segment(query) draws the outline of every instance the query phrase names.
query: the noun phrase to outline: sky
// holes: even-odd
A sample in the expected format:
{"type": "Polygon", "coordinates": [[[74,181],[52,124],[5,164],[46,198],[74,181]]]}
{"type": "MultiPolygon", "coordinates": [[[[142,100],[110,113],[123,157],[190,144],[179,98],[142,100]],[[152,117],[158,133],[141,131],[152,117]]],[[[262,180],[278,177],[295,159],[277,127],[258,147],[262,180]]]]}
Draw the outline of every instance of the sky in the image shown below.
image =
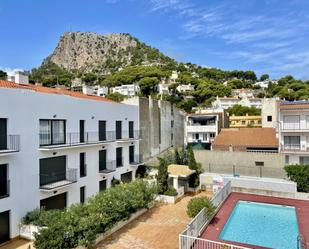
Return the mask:
{"type": "Polygon", "coordinates": [[[40,65],[45,57],[52,53],[61,35],[67,31],[96,32],[100,34],[113,33],[129,33],[147,44],[159,49],[164,53],[180,62],[190,62],[207,67],[214,67],[226,70],[253,70],[259,75],[267,72],[274,80],[289,74],[300,79],[309,79],[309,0],[87,0],[0,0],[0,69],[4,69],[10,72],[14,69],[22,69],[29,70],[40,65]]]}

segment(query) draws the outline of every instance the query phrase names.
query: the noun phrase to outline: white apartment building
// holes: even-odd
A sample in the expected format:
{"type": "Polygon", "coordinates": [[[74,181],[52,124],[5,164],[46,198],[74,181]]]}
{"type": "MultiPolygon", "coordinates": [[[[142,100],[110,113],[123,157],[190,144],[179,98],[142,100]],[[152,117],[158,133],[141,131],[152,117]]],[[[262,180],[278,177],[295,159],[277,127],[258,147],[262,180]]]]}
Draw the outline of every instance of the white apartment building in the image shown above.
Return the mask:
{"type": "Polygon", "coordinates": [[[110,187],[113,178],[126,182],[134,180],[137,168],[141,163],[139,152],[139,111],[137,106],[116,103],[101,97],[84,95],[79,93],[69,91],[4,81],[0,81],[0,225],[0,244],[12,238],[19,236],[19,224],[23,216],[28,212],[36,208],[45,207],[46,209],[63,208],[72,204],[83,202],[89,197],[110,187]]]}
{"type": "Polygon", "coordinates": [[[299,101],[289,102],[283,101],[285,102],[280,103],[279,110],[279,134],[280,152],[285,154],[285,164],[309,164],[309,101],[299,101]]]}
{"type": "Polygon", "coordinates": [[[133,97],[137,94],[139,90],[139,86],[136,85],[136,84],[133,84],[129,85],[124,85],[118,86],[111,88],[111,92],[114,93],[119,93],[128,97],[133,97]]]}
{"type": "Polygon", "coordinates": [[[182,85],[177,86],[177,88],[176,88],[178,92],[185,93],[189,93],[194,90],[194,86],[190,84],[186,85],[184,84],[180,84],[182,85]]]}
{"type": "Polygon", "coordinates": [[[171,84],[166,84],[160,83],[159,85],[158,83],[158,87],[157,90],[158,88],[158,93],[162,95],[167,94],[168,96],[169,92],[169,85],[171,84]]]}
{"type": "Polygon", "coordinates": [[[211,149],[211,144],[216,136],[220,133],[221,128],[225,127],[224,114],[222,113],[218,113],[212,112],[214,113],[201,113],[189,114],[186,116],[185,133],[185,144],[190,145],[200,144],[206,149],[211,149]]]}
{"type": "Polygon", "coordinates": [[[17,71],[14,72],[14,75],[8,75],[8,81],[14,82],[20,84],[28,84],[29,82],[29,77],[27,72],[17,70],[17,71]]]}
{"type": "Polygon", "coordinates": [[[97,86],[80,85],[76,85],[72,87],[72,90],[76,92],[81,92],[86,95],[92,95],[104,97],[108,95],[108,87],[104,86],[96,85],[97,86]]]}
{"type": "Polygon", "coordinates": [[[215,101],[212,104],[212,108],[218,110],[224,110],[229,108],[237,104],[240,105],[250,107],[262,108],[262,99],[260,98],[249,98],[245,96],[243,98],[233,97],[217,97],[215,101]]]}

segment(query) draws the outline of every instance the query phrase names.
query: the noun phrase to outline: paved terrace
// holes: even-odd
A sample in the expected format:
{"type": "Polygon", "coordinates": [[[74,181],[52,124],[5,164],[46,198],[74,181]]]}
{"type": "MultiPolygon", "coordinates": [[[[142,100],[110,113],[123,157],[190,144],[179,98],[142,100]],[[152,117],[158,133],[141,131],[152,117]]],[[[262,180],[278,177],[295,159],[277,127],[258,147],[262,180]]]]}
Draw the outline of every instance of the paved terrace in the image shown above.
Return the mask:
{"type": "MultiPolygon", "coordinates": [[[[228,219],[236,204],[238,200],[250,201],[267,203],[291,206],[295,206],[296,211],[298,220],[299,231],[305,238],[309,239],[309,202],[300,200],[281,198],[272,197],[232,192],[226,200],[218,212],[209,225],[204,231],[201,236],[202,238],[215,241],[224,242],[241,246],[248,247],[252,247],[249,245],[227,241],[223,241],[219,239],[219,235],[228,219]]],[[[263,249],[266,247],[252,246],[254,248],[259,249],[263,249]]]]}
{"type": "MultiPolygon", "coordinates": [[[[179,234],[183,231],[190,220],[186,213],[188,201],[193,197],[187,196],[174,205],[175,204],[160,204],[153,208],[137,219],[127,225],[97,245],[96,249],[178,249],[179,243],[179,234]]],[[[203,192],[196,196],[204,196],[206,195],[210,197],[210,195],[203,192]]]]}

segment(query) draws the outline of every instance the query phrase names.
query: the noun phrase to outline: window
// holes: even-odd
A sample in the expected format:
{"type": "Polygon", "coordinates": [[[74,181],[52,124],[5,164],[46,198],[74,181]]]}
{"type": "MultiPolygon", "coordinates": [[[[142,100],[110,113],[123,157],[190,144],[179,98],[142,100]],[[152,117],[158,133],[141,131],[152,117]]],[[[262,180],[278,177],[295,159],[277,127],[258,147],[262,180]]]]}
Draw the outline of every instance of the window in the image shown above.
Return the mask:
{"type": "Polygon", "coordinates": [[[134,163],[135,159],[134,161],[134,156],[135,146],[133,145],[134,146],[129,146],[129,163],[134,163]]]}
{"type": "Polygon", "coordinates": [[[171,120],[171,128],[175,127],[174,126],[174,120],[171,120]]]}
{"type": "Polygon", "coordinates": [[[264,162],[258,161],[256,161],[255,164],[255,166],[261,166],[259,167],[264,166],[264,162]]]}
{"type": "Polygon", "coordinates": [[[267,122],[272,122],[272,116],[267,116],[267,122]]]}
{"type": "Polygon", "coordinates": [[[284,149],[297,150],[301,149],[300,148],[300,136],[284,136],[284,149]]]}
{"type": "Polygon", "coordinates": [[[8,182],[9,184],[8,177],[8,168],[7,164],[4,164],[0,165],[0,199],[9,196],[9,189],[8,182]]]}
{"type": "Polygon", "coordinates": [[[106,169],[107,165],[106,154],[107,156],[106,150],[100,150],[99,153],[99,171],[107,170],[106,169]]]}
{"type": "Polygon", "coordinates": [[[80,188],[80,203],[84,203],[85,201],[85,186],[81,187],[80,188]]]}
{"type": "Polygon", "coordinates": [[[40,145],[50,145],[65,144],[66,137],[65,136],[65,120],[40,120],[40,145]]]}
{"type": "Polygon", "coordinates": [[[85,177],[87,173],[85,172],[87,171],[86,168],[85,157],[85,153],[83,152],[84,153],[80,153],[80,177],[85,177]]]}
{"type": "Polygon", "coordinates": [[[106,121],[99,121],[98,125],[99,135],[99,141],[105,141],[106,139],[106,121]]]}
{"type": "Polygon", "coordinates": [[[134,138],[134,121],[129,121],[129,138],[134,138]]]}
{"type": "Polygon", "coordinates": [[[122,121],[116,121],[116,139],[122,139],[122,121]]]}
{"type": "Polygon", "coordinates": [[[203,133],[203,141],[207,141],[207,133],[203,133]]]}
{"type": "Polygon", "coordinates": [[[288,165],[289,163],[289,155],[285,155],[285,164],[288,165]]]}
{"type": "Polygon", "coordinates": [[[245,125],[246,123],[246,121],[242,121],[242,125],[245,125]]]}
{"type": "Polygon", "coordinates": [[[40,186],[66,180],[66,156],[57,156],[59,157],[44,158],[40,159],[40,186]]]}
{"type": "Polygon", "coordinates": [[[299,163],[302,165],[309,165],[309,157],[301,156],[299,158],[299,163]]]}
{"type": "Polygon", "coordinates": [[[287,115],[283,117],[283,129],[291,130],[295,129],[299,129],[300,127],[300,116],[298,115],[287,115]]]}
{"type": "Polygon", "coordinates": [[[118,147],[120,148],[116,148],[116,167],[122,167],[123,165],[122,151],[122,147],[118,147]]]}
{"type": "Polygon", "coordinates": [[[214,138],[215,137],[215,133],[211,133],[209,134],[210,138],[214,138]]]}

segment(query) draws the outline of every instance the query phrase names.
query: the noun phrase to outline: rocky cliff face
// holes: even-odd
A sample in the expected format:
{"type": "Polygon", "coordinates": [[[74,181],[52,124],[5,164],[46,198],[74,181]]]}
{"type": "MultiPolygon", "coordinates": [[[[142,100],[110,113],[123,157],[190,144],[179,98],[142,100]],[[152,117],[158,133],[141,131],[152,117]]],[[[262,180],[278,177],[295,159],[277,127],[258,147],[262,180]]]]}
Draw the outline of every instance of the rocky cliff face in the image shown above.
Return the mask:
{"type": "Polygon", "coordinates": [[[54,52],[44,60],[43,64],[47,64],[51,62],[69,71],[78,70],[78,71],[87,72],[108,73],[130,65],[157,64],[162,64],[172,60],[160,52],[156,49],[150,47],[128,34],[116,34],[100,35],[95,33],[85,32],[67,32],[62,35],[54,52]]]}

